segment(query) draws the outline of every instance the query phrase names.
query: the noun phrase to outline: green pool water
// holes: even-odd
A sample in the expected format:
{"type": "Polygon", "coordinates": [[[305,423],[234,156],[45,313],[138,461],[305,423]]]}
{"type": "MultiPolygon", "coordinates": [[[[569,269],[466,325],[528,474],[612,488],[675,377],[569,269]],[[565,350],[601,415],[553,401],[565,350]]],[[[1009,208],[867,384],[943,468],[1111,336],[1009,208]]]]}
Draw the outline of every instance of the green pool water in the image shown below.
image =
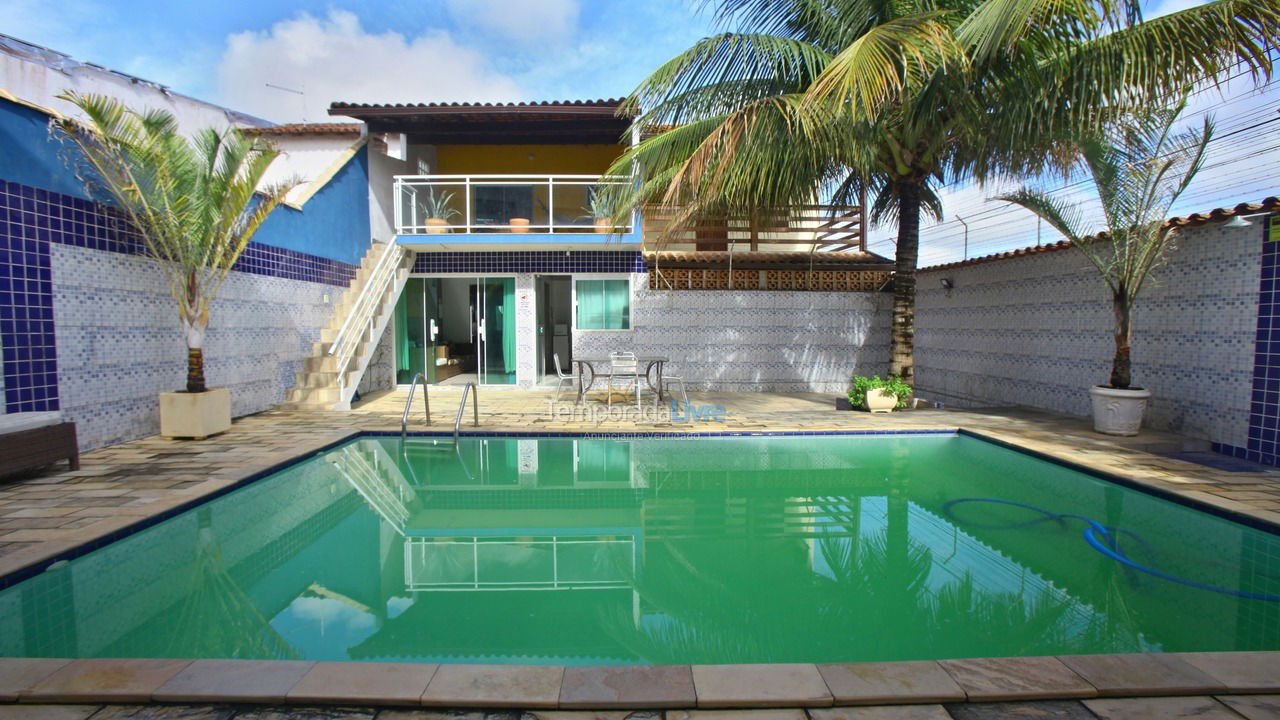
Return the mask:
{"type": "Polygon", "coordinates": [[[726,437],[683,439],[463,438],[462,442],[360,438],[0,591],[0,655],[80,657],[218,657],[589,665],[606,664],[817,662],[1158,651],[1280,649],[1280,602],[1239,594],[1280,595],[1280,538],[964,435],[726,437]],[[1117,558],[1090,545],[1086,531],[1117,558]]]}

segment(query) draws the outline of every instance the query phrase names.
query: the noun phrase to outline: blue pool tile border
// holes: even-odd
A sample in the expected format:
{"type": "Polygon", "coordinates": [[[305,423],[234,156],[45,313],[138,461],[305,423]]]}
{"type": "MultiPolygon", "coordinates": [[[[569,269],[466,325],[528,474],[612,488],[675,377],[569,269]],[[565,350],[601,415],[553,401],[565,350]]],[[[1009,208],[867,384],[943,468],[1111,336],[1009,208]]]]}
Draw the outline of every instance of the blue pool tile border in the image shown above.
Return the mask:
{"type": "MultiPolygon", "coordinates": [[[[1142,484],[1110,472],[1093,468],[964,428],[938,429],[889,429],[786,431],[741,431],[602,433],[514,431],[462,433],[460,437],[477,438],[491,437],[673,439],[705,437],[872,436],[946,436],[967,437],[1017,452],[1109,482],[1268,533],[1280,535],[1280,525],[1223,508],[1201,503],[1160,488],[1142,484]]],[[[399,437],[400,433],[393,431],[358,431],[354,430],[321,446],[254,472],[224,487],[133,523],[33,564],[0,577],[0,591],[40,574],[56,563],[71,560],[137,533],[334,448],[365,437],[399,437]]],[[[453,438],[452,432],[420,431],[406,434],[413,438],[453,438]]]]}

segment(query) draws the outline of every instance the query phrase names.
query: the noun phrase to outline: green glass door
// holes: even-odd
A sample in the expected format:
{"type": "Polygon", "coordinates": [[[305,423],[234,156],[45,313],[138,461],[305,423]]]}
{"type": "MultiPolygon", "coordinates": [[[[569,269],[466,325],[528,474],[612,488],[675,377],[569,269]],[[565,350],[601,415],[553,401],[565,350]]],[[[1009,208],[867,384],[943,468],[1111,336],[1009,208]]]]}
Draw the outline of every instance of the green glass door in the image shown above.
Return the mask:
{"type": "Polygon", "coordinates": [[[437,382],[437,351],[440,323],[440,293],[439,280],[435,278],[409,278],[396,306],[396,378],[398,384],[409,384],[417,373],[422,373],[428,384],[437,382]]]}
{"type": "Polygon", "coordinates": [[[514,384],[516,369],[515,290],[514,277],[479,278],[477,308],[480,346],[478,351],[480,383],[485,384],[514,384]]]}

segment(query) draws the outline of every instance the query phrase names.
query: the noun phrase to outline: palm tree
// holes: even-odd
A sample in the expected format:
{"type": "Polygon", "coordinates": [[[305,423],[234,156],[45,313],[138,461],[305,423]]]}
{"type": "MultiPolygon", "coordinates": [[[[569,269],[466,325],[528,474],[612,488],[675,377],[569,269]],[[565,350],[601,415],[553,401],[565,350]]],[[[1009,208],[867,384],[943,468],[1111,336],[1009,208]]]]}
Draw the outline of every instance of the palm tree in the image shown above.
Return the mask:
{"type": "Polygon", "coordinates": [[[249,139],[236,130],[202,129],[189,139],[182,134],[175,116],[164,110],[137,111],[107,96],[68,92],[58,96],[76,105],[88,119],[87,125],[69,117],[55,120],[56,129],[80,151],[75,160],[78,174],[91,193],[105,193],[122,212],[153,258],[158,260],[178,308],[188,350],[187,392],[197,393],[206,391],[202,348],[212,300],[261,223],[279,205],[296,182],[285,182],[257,191],[266,171],[279,152],[264,141],[249,139]]]}
{"type": "Polygon", "coordinates": [[[630,96],[627,110],[642,110],[635,122],[643,129],[663,129],[623,155],[610,173],[638,172],[642,178],[625,211],[647,202],[678,206],[677,224],[702,216],[808,203],[818,194],[846,204],[866,191],[873,196],[870,220],[898,222],[890,372],[912,383],[915,283],[921,213],[941,216],[938,182],[1069,170],[1075,160],[1066,143],[1137,106],[1164,103],[1191,83],[1218,77],[1241,62],[1258,78],[1270,75],[1273,39],[1280,34],[1280,0],[1221,0],[1144,22],[1138,0],[1050,3],[1033,0],[719,0],[718,22],[733,29],[703,40],[654,71],[630,96]]]}
{"type": "Polygon", "coordinates": [[[1024,188],[997,198],[1029,209],[1072,242],[1098,270],[1110,290],[1115,320],[1114,336],[1115,344],[1109,387],[1128,390],[1131,380],[1132,311],[1138,296],[1152,270],[1164,262],[1178,229],[1165,221],[1172,205],[1188,186],[1201,167],[1213,130],[1212,118],[1206,117],[1202,129],[1176,133],[1174,127],[1185,102],[1174,108],[1139,114],[1101,133],[1088,136],[1079,142],[1079,153],[1094,182],[1107,231],[1092,237],[1085,235],[1090,225],[1080,207],[1063,203],[1041,190],[1024,188]]]}

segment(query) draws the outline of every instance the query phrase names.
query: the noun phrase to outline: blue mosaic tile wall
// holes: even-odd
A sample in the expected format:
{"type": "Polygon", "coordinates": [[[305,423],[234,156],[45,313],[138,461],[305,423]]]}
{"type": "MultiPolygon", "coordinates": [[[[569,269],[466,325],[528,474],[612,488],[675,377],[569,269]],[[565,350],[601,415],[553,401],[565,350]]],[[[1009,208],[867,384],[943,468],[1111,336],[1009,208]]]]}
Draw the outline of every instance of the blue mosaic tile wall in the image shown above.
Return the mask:
{"type": "MultiPolygon", "coordinates": [[[[1247,446],[1242,447],[1220,443],[1213,443],[1213,451],[1256,462],[1272,465],[1280,465],[1280,242],[1266,240],[1268,223],[1254,221],[1263,228],[1261,270],[1252,392],[1250,407],[1247,446]]],[[[1266,219],[1271,223],[1280,223],[1280,216],[1272,216],[1266,219]]]]}
{"type": "Polygon", "coordinates": [[[537,251],[515,252],[489,251],[461,252],[418,252],[413,273],[450,273],[459,272],[492,273],[506,272],[515,273],[642,273],[647,271],[642,255],[637,251],[537,251]]]}
{"type": "MultiPolygon", "coordinates": [[[[108,252],[137,255],[146,253],[144,247],[117,210],[85,199],[0,180],[0,285],[0,345],[3,349],[5,412],[59,410],[50,248],[53,243],[108,252]]],[[[357,266],[291,250],[251,242],[234,268],[246,273],[346,287],[355,274],[357,266]]]]}
{"type": "Polygon", "coordinates": [[[34,194],[29,197],[11,193],[9,187],[0,187],[0,345],[3,351],[5,409],[6,413],[59,410],[50,249],[46,229],[42,234],[33,223],[23,221],[38,209],[34,194]]]}

